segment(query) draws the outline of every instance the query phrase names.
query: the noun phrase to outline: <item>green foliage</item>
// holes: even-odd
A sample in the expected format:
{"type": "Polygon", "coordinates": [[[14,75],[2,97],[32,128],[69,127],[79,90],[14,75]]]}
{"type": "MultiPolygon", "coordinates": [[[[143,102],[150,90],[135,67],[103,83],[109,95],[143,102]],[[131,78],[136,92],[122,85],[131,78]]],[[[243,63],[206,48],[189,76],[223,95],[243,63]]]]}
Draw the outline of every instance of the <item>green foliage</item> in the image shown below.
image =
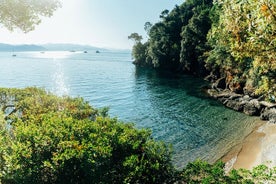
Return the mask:
{"type": "Polygon", "coordinates": [[[206,44],[206,35],[211,26],[211,22],[209,18],[209,11],[212,6],[212,0],[188,0],[181,5],[176,7],[170,12],[167,10],[162,11],[160,17],[161,21],[153,25],[147,22],[145,25],[145,29],[149,36],[149,40],[144,44],[135,44],[133,47],[133,56],[135,60],[134,64],[141,66],[145,66],[158,68],[164,70],[172,71],[179,70],[179,71],[183,70],[187,72],[199,74],[204,72],[203,54],[208,48],[206,44]]]}
{"type": "Polygon", "coordinates": [[[8,30],[12,31],[17,28],[21,29],[25,33],[33,30],[36,24],[37,26],[41,21],[41,16],[45,16],[48,17],[52,16],[54,11],[61,6],[59,0],[5,0],[1,0],[0,7],[0,23],[5,26],[8,30]]]}
{"type": "Polygon", "coordinates": [[[263,0],[259,1],[253,0],[187,0],[181,5],[175,7],[172,11],[164,10],[160,16],[160,21],[153,25],[147,22],[145,28],[149,36],[148,41],[143,44],[139,41],[133,46],[133,57],[136,65],[141,66],[154,67],[162,70],[184,72],[196,75],[203,76],[211,74],[213,80],[224,77],[226,80],[226,87],[235,92],[239,93],[248,92],[254,96],[264,96],[266,100],[274,102],[276,95],[276,39],[275,35],[276,29],[276,5],[275,0],[263,0]]]}
{"type": "Polygon", "coordinates": [[[230,86],[234,83],[234,78],[240,78],[245,84],[240,83],[241,87],[254,88],[256,94],[263,94],[267,97],[276,95],[276,72],[276,57],[275,53],[276,44],[275,40],[276,24],[276,5],[274,0],[263,0],[259,1],[251,0],[237,0],[233,1],[227,0],[215,0],[215,6],[219,7],[217,13],[220,16],[216,23],[212,27],[212,29],[209,34],[209,43],[213,48],[209,55],[207,62],[207,66],[215,71],[219,67],[221,75],[226,77],[230,86]]]}
{"type": "Polygon", "coordinates": [[[133,40],[136,44],[142,42],[140,41],[144,38],[142,36],[137,33],[132,33],[132,34],[128,36],[128,40],[129,39],[133,40]]]}
{"type": "Polygon", "coordinates": [[[209,48],[206,43],[207,41],[206,36],[208,32],[211,27],[210,13],[212,6],[212,1],[198,1],[194,6],[193,11],[193,15],[186,26],[184,26],[181,34],[182,38],[181,45],[180,61],[182,65],[183,70],[187,72],[202,76],[206,73],[204,65],[205,65],[205,58],[204,54],[209,48]]]}
{"type": "Polygon", "coordinates": [[[188,164],[182,171],[178,171],[171,165],[171,149],[161,142],[154,141],[151,137],[151,132],[143,129],[139,130],[132,125],[120,122],[115,118],[110,118],[107,113],[108,108],[98,110],[93,108],[81,98],[57,97],[39,88],[11,89],[0,88],[0,95],[0,179],[1,183],[176,183],[272,183],[276,182],[276,168],[269,168],[262,165],[255,168],[251,171],[247,170],[232,170],[228,175],[224,170],[224,165],[221,161],[211,165],[200,160],[188,164]]]}
{"type": "Polygon", "coordinates": [[[214,184],[246,184],[263,183],[267,183],[271,184],[276,182],[276,167],[270,168],[264,165],[260,165],[256,167],[251,171],[244,169],[235,170],[235,169],[231,170],[230,173],[225,173],[224,169],[225,165],[221,162],[217,162],[213,164],[208,163],[203,161],[197,160],[197,161],[190,163],[185,167],[181,173],[181,179],[185,181],[185,183],[189,183],[193,184],[198,183],[209,184],[213,183],[214,184]]]}
{"type": "Polygon", "coordinates": [[[154,183],[171,182],[174,171],[170,161],[170,149],[166,147],[163,143],[152,141],[151,134],[148,130],[136,130],[133,125],[119,122],[116,118],[110,118],[107,114],[107,109],[97,110],[93,108],[81,98],[57,97],[43,90],[35,88],[28,88],[24,89],[0,89],[0,95],[2,112],[0,118],[0,175],[1,183],[130,183],[154,183]]]}

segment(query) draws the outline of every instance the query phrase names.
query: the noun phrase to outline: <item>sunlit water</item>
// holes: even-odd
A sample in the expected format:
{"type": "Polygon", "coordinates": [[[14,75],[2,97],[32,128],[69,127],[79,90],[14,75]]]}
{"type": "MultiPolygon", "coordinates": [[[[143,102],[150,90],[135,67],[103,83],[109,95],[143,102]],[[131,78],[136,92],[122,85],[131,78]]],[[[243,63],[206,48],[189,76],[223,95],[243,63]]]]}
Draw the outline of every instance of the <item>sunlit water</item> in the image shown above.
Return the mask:
{"type": "Polygon", "coordinates": [[[173,159],[177,167],[182,167],[190,161],[200,158],[212,162],[218,159],[222,156],[234,145],[238,143],[253,129],[256,118],[252,118],[225,108],[215,101],[205,97],[199,88],[205,83],[201,80],[187,76],[180,76],[143,69],[136,69],[131,62],[131,54],[128,52],[103,52],[96,54],[94,50],[87,53],[79,52],[47,52],[43,53],[37,52],[28,52],[16,53],[17,57],[12,57],[10,53],[0,53],[0,87],[17,87],[22,88],[28,86],[34,86],[43,87],[59,95],[81,96],[95,107],[110,107],[110,112],[111,116],[116,116],[121,120],[128,122],[134,122],[138,128],[148,128],[152,130],[155,139],[164,141],[173,145],[174,151],[173,159]]]}

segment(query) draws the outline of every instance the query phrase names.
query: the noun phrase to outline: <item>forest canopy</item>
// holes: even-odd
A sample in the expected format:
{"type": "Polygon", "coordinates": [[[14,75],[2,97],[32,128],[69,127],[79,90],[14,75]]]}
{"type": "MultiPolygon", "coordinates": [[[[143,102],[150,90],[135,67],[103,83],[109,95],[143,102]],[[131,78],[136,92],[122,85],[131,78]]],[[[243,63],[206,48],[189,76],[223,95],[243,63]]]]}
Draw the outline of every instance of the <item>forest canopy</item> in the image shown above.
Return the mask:
{"type": "Polygon", "coordinates": [[[177,6],[171,11],[163,11],[160,16],[160,21],[150,27],[147,31],[149,39],[143,43],[141,41],[135,42],[132,52],[135,64],[139,66],[155,68],[161,70],[176,71],[180,73],[187,73],[205,77],[207,76],[213,82],[219,79],[223,78],[226,84],[226,88],[238,93],[244,93],[253,96],[262,96],[270,101],[275,101],[276,91],[276,11],[276,4],[275,0],[260,0],[262,1],[248,0],[188,0],[179,6],[177,6]]]}

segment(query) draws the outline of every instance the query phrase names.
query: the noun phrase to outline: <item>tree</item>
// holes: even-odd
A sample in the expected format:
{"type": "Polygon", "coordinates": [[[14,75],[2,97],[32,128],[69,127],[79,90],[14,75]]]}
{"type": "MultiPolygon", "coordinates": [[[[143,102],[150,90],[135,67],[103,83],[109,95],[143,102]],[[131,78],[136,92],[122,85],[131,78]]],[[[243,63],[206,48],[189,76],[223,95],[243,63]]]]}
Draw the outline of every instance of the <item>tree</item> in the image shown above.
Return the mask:
{"type": "Polygon", "coordinates": [[[169,10],[165,9],[167,10],[163,10],[161,13],[159,17],[162,19],[164,19],[168,16],[169,12],[169,10]]]}
{"type": "Polygon", "coordinates": [[[220,7],[219,18],[218,23],[212,26],[212,29],[209,34],[210,45],[212,45],[213,49],[210,53],[207,63],[210,66],[219,65],[221,71],[221,75],[225,76],[229,87],[233,90],[245,90],[252,89],[252,93],[256,95],[264,95],[268,99],[276,96],[276,58],[276,43],[275,39],[276,25],[276,5],[274,0],[263,0],[259,1],[251,0],[237,0],[233,1],[227,0],[215,0],[215,6],[220,7]],[[222,60],[217,58],[225,58],[222,60]]]}
{"type": "Polygon", "coordinates": [[[1,0],[0,3],[0,24],[1,24],[7,28],[8,30],[12,31],[15,29],[19,29],[26,33],[30,31],[34,30],[35,26],[39,24],[41,21],[41,17],[44,16],[48,17],[52,16],[54,11],[61,6],[61,4],[59,0],[1,0]]]}
{"type": "MultiPolygon", "coordinates": [[[[148,34],[149,38],[146,45],[146,48],[139,47],[139,50],[143,50],[143,57],[139,57],[139,64],[145,62],[147,66],[169,71],[183,71],[197,74],[201,72],[194,70],[203,70],[204,66],[203,57],[204,52],[207,50],[206,41],[206,35],[211,26],[211,23],[209,17],[209,10],[212,6],[212,0],[188,0],[179,6],[177,6],[171,11],[166,10],[162,11],[160,16],[161,20],[152,26],[148,21],[145,25],[145,29],[148,34]],[[188,67],[187,65],[192,62],[195,67],[188,67]],[[144,58],[144,61],[140,60],[144,58]]],[[[139,55],[134,55],[135,60],[138,60],[135,56],[142,56],[141,52],[139,55]]],[[[137,50],[136,45],[132,48],[137,50]]]]}
{"type": "Polygon", "coordinates": [[[142,41],[143,37],[137,33],[132,33],[132,34],[128,36],[128,40],[129,39],[133,40],[136,44],[142,41]]]}
{"type": "Polygon", "coordinates": [[[145,30],[148,35],[150,31],[150,30],[152,27],[153,26],[152,23],[148,22],[147,21],[144,25],[144,30],[145,30]]]}
{"type": "Polygon", "coordinates": [[[182,38],[181,43],[180,62],[184,71],[190,73],[197,75],[204,76],[206,73],[205,66],[205,59],[204,54],[209,48],[207,44],[207,34],[211,27],[210,13],[212,6],[212,0],[204,0],[206,1],[196,2],[198,3],[193,9],[193,15],[186,26],[183,26],[181,36],[182,38]]]}

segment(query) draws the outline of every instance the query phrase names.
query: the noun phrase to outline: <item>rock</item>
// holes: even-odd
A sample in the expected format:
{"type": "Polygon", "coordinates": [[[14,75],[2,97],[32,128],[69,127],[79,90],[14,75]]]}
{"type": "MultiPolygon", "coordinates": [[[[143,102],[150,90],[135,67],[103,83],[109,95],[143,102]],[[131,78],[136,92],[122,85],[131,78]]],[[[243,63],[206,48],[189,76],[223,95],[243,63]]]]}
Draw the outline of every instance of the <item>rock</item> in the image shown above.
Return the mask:
{"type": "Polygon", "coordinates": [[[264,108],[260,116],[260,118],[263,120],[268,120],[270,124],[271,123],[272,123],[276,124],[276,108],[270,108],[266,107],[265,110],[264,108]]]}
{"type": "Polygon", "coordinates": [[[245,95],[244,97],[243,95],[243,100],[248,101],[250,101],[252,99],[249,95],[245,95]]]}
{"type": "Polygon", "coordinates": [[[244,103],[237,100],[228,100],[228,101],[225,105],[230,108],[240,112],[243,111],[244,105],[244,103]]]}
{"type": "Polygon", "coordinates": [[[225,105],[228,101],[228,98],[222,97],[223,98],[218,98],[218,102],[219,101],[225,105]]]}
{"type": "Polygon", "coordinates": [[[254,99],[252,100],[248,101],[250,102],[245,103],[243,111],[244,113],[251,116],[258,115],[259,115],[261,110],[261,106],[258,100],[254,99]]]}
{"type": "Polygon", "coordinates": [[[232,93],[230,97],[229,98],[229,99],[233,100],[238,99],[239,99],[243,96],[240,94],[232,93]]]}
{"type": "Polygon", "coordinates": [[[265,106],[263,107],[273,108],[271,107],[276,107],[276,104],[275,104],[268,102],[264,101],[260,101],[260,105],[265,106]]]}
{"type": "Polygon", "coordinates": [[[207,89],[207,94],[212,97],[215,97],[216,99],[216,97],[219,93],[217,90],[213,89],[207,89]]]}
{"type": "MultiPolygon", "coordinates": [[[[237,111],[242,112],[248,115],[253,116],[259,116],[263,120],[269,121],[269,123],[275,123],[276,125],[276,104],[274,103],[270,103],[265,101],[260,98],[255,98],[250,95],[246,95],[238,94],[226,89],[222,90],[218,88],[218,89],[212,88],[214,89],[208,89],[206,90],[209,95],[214,98],[215,98],[222,103],[227,107],[237,111]]],[[[224,85],[222,81],[226,82],[224,78],[220,78],[217,82],[216,86],[224,85]]]]}
{"type": "Polygon", "coordinates": [[[229,90],[225,90],[221,92],[219,92],[216,96],[216,98],[222,98],[222,97],[234,99],[238,97],[242,97],[242,95],[234,93],[229,90]]]}
{"type": "Polygon", "coordinates": [[[260,114],[261,109],[261,105],[259,101],[257,99],[253,99],[249,101],[251,102],[250,103],[254,105],[255,109],[256,107],[259,112],[260,114]]]}
{"type": "Polygon", "coordinates": [[[274,124],[276,124],[276,114],[272,115],[268,122],[274,124]]]}

